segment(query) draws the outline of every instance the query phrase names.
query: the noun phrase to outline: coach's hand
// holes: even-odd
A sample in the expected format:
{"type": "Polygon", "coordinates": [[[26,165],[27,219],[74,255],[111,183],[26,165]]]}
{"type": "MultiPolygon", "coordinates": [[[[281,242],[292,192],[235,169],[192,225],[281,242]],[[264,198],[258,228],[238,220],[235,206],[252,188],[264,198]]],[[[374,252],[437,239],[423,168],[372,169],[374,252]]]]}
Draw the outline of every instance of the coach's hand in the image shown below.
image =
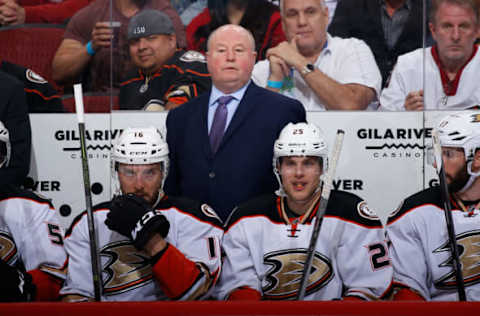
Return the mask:
{"type": "Polygon", "coordinates": [[[168,235],[170,225],[165,216],[161,214],[158,210],[152,209],[146,200],[133,194],[128,194],[115,197],[112,201],[110,211],[107,215],[105,223],[110,229],[130,238],[136,248],[141,250],[154,234],[159,233],[163,239],[168,235]]]}

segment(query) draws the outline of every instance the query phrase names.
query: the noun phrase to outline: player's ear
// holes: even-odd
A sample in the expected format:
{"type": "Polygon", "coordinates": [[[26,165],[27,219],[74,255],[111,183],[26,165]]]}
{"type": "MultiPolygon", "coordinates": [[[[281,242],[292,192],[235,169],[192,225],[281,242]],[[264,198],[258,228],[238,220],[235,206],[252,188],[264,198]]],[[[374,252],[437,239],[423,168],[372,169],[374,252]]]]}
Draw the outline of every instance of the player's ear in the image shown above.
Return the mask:
{"type": "Polygon", "coordinates": [[[478,149],[476,149],[473,159],[472,166],[472,171],[476,172],[480,170],[480,148],[478,149]]]}
{"type": "Polygon", "coordinates": [[[170,37],[170,42],[172,46],[176,49],[177,47],[177,39],[176,34],[171,34],[170,37]]]}

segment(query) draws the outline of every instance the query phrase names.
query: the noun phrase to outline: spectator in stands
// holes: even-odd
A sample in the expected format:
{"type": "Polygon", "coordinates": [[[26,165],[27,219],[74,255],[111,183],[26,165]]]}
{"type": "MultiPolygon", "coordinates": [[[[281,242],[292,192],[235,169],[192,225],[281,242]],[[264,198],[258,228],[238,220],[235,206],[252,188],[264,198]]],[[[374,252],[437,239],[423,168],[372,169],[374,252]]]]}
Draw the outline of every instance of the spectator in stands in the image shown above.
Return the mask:
{"type": "Polygon", "coordinates": [[[337,0],[325,0],[325,3],[328,9],[329,20],[329,24],[331,23],[335,13],[337,5],[337,0]]]}
{"type": "Polygon", "coordinates": [[[19,65],[4,61],[0,61],[0,70],[5,72],[14,77],[23,83],[29,113],[46,113],[65,112],[61,100],[61,98],[57,91],[43,78],[32,70],[19,65]]]}
{"type": "Polygon", "coordinates": [[[11,25],[29,23],[50,23],[61,24],[66,23],[68,19],[72,17],[77,11],[86,6],[95,0],[67,0],[61,1],[35,0],[30,1],[26,0],[0,0],[0,24],[7,25],[11,25]]]}
{"type": "Polygon", "coordinates": [[[184,25],[189,25],[191,21],[207,7],[207,0],[196,0],[198,1],[194,1],[184,9],[181,13],[179,12],[181,20],[184,25]]]}
{"type": "Polygon", "coordinates": [[[187,101],[210,88],[211,83],[204,56],[198,52],[192,51],[177,50],[177,45],[175,31],[170,18],[162,12],[155,10],[145,10],[132,18],[129,24],[127,38],[129,42],[131,60],[139,68],[132,71],[121,84],[119,100],[121,109],[169,110],[187,101]]]}
{"type": "Polygon", "coordinates": [[[255,45],[257,52],[257,60],[261,60],[265,58],[267,49],[275,46],[286,39],[282,28],[280,15],[278,7],[265,0],[208,0],[208,7],[197,16],[192,21],[187,27],[187,32],[188,48],[205,53],[207,44],[206,40],[211,33],[221,25],[230,24],[235,24],[243,26],[253,34],[255,41],[255,45]]]}
{"type": "Polygon", "coordinates": [[[114,0],[112,9],[113,19],[112,23],[108,22],[110,18],[110,0],[96,0],[73,16],[67,27],[64,38],[54,58],[52,65],[53,69],[52,74],[54,80],[61,84],[74,83],[86,71],[88,76],[83,80],[88,90],[99,91],[107,91],[110,87],[110,68],[111,60],[110,48],[113,49],[113,62],[115,66],[113,70],[113,87],[117,88],[122,75],[128,71],[132,65],[128,56],[128,44],[126,38],[127,26],[130,19],[142,9],[156,9],[164,12],[172,19],[177,36],[177,42],[180,47],[186,47],[184,28],[177,14],[168,0],[114,0]]]}
{"type": "Polygon", "coordinates": [[[425,52],[421,49],[399,56],[388,85],[383,91],[380,100],[382,110],[426,110],[443,109],[454,110],[472,108],[480,105],[480,91],[478,81],[478,75],[480,71],[480,54],[475,43],[478,36],[479,26],[478,4],[472,0],[433,0],[430,12],[430,20],[429,27],[436,44],[425,52]],[[425,61],[425,74],[422,66],[425,61]]]}
{"type": "Polygon", "coordinates": [[[370,49],[363,41],[356,39],[344,39],[330,36],[326,31],[328,20],[328,9],[325,4],[324,0],[286,0],[279,2],[287,40],[268,50],[267,55],[268,60],[261,61],[256,64],[252,76],[255,83],[299,100],[307,110],[363,110],[379,96],[381,84],[381,76],[370,49]]]}
{"type": "Polygon", "coordinates": [[[229,24],[220,27],[210,35],[208,42],[207,62],[212,81],[212,90],[169,112],[166,123],[167,129],[167,139],[170,150],[170,172],[165,185],[166,193],[170,195],[182,195],[194,199],[206,201],[215,211],[224,221],[236,205],[259,194],[267,193],[275,188],[275,181],[272,171],[272,146],[281,129],[289,122],[298,122],[305,121],[305,112],[300,102],[259,87],[251,82],[251,74],[256,58],[253,35],[241,26],[229,24]]]}
{"type": "MultiPolygon", "coordinates": [[[[388,0],[382,1],[360,0],[340,0],[333,19],[328,30],[331,35],[345,38],[354,37],[365,41],[371,49],[382,74],[382,86],[385,86],[387,80],[396,62],[397,57],[418,48],[422,47],[423,41],[422,25],[423,19],[423,1],[417,0],[388,0]]],[[[432,45],[431,37],[428,33],[429,45],[432,45]]]]}
{"type": "Polygon", "coordinates": [[[30,164],[31,136],[30,124],[25,94],[22,83],[12,76],[0,70],[0,84],[3,89],[0,89],[0,120],[4,123],[5,127],[9,132],[11,148],[11,159],[9,165],[0,169],[0,186],[9,184],[16,185],[22,185],[29,171],[30,164]]]}

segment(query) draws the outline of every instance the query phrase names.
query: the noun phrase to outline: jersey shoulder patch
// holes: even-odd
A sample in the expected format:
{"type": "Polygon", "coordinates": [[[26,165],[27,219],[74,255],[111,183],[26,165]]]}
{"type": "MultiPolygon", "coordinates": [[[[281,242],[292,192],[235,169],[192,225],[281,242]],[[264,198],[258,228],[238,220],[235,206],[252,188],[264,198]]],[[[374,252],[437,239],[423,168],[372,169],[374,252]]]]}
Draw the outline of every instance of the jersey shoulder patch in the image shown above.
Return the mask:
{"type": "Polygon", "coordinates": [[[190,50],[185,52],[179,57],[180,61],[188,63],[195,62],[197,62],[206,63],[206,59],[204,55],[201,53],[196,51],[190,50]]]}
{"type": "Polygon", "coordinates": [[[211,224],[220,228],[223,228],[223,223],[220,218],[213,209],[207,204],[196,201],[188,198],[182,197],[174,197],[168,196],[168,198],[164,199],[157,204],[156,209],[165,209],[173,207],[178,209],[179,211],[188,213],[201,221],[205,221],[211,223],[211,224]]]}
{"type": "Polygon", "coordinates": [[[41,84],[46,84],[47,82],[45,79],[38,74],[33,71],[34,70],[28,69],[27,68],[25,75],[27,80],[34,83],[41,84]]]}
{"type": "Polygon", "coordinates": [[[429,188],[425,189],[410,196],[403,200],[396,210],[389,214],[388,223],[392,222],[404,215],[406,213],[420,206],[428,204],[432,204],[437,206],[443,209],[441,192],[439,186],[429,188]]]}
{"type": "Polygon", "coordinates": [[[325,215],[328,216],[332,216],[340,218],[347,221],[351,221],[364,226],[373,227],[381,226],[380,220],[375,211],[371,209],[365,201],[355,194],[349,192],[336,190],[332,190],[325,215]]]}
{"type": "Polygon", "coordinates": [[[276,203],[278,197],[274,194],[266,194],[252,199],[246,202],[241,204],[233,210],[226,222],[225,229],[227,230],[233,225],[243,218],[248,217],[259,215],[266,216],[271,220],[275,222],[284,222],[277,210],[276,203]]]}

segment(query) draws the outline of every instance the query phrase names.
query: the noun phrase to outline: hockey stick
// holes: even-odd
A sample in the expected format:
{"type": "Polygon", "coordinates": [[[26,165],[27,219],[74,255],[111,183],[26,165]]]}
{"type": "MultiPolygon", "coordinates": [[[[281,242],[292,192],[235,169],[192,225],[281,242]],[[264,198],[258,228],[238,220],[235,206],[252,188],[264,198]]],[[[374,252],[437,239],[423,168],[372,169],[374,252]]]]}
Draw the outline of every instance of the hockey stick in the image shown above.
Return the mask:
{"type": "Polygon", "coordinates": [[[97,243],[92,206],[92,201],[90,187],[90,183],[87,152],[85,137],[84,109],[82,88],[81,84],[74,84],[74,93],[80,140],[82,165],[82,169],[86,204],[87,218],[87,222],[89,231],[90,247],[90,251],[92,266],[92,271],[94,290],[94,295],[95,301],[101,301],[102,285],[100,262],[97,250],[97,243]]]}
{"type": "Polygon", "coordinates": [[[455,269],[455,273],[457,289],[460,301],[466,301],[466,296],[464,282],[458,251],[458,248],[456,238],[455,229],[452,216],[448,187],[443,163],[441,146],[439,140],[437,132],[434,130],[432,134],[433,146],[435,157],[436,167],[439,178],[442,197],[444,204],[444,211],[446,222],[449,239],[449,243],[453,260],[453,268],[455,269]]]}
{"type": "Polygon", "coordinates": [[[300,287],[297,298],[297,300],[301,300],[305,297],[308,280],[313,260],[315,249],[321,226],[331,192],[333,179],[335,175],[336,167],[342,147],[344,135],[344,131],[339,129],[337,132],[335,141],[330,160],[328,169],[323,183],[319,207],[317,211],[314,225],[307,254],[307,258],[305,262],[301,280],[300,287]]]}

